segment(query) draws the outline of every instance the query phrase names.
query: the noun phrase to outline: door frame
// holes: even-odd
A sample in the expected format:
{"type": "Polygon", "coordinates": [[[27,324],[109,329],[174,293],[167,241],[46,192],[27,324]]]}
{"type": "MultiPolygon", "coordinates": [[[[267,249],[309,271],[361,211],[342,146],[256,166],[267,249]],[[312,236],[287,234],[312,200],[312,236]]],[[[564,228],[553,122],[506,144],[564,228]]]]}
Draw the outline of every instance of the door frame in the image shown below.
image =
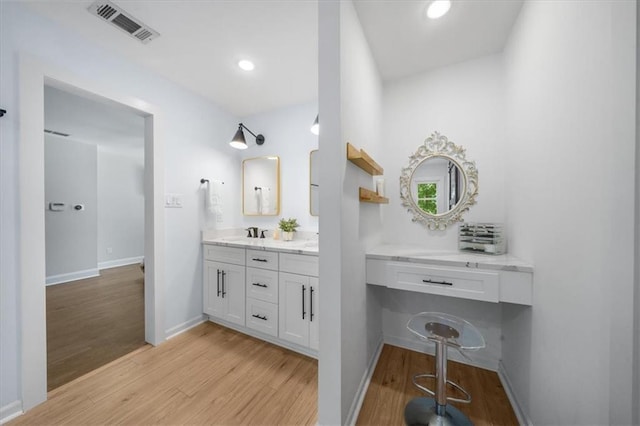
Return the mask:
{"type": "Polygon", "coordinates": [[[20,215],[19,238],[20,306],[20,380],[23,412],[47,400],[46,311],[46,303],[44,163],[44,84],[98,99],[107,100],[126,107],[145,118],[145,170],[144,174],[145,190],[145,251],[145,340],[153,346],[165,341],[164,320],[164,259],[165,255],[163,194],[164,188],[164,122],[162,112],[159,108],[144,101],[119,92],[111,85],[80,77],[69,70],[58,67],[29,55],[21,54],[19,61],[19,200],[20,215]]]}

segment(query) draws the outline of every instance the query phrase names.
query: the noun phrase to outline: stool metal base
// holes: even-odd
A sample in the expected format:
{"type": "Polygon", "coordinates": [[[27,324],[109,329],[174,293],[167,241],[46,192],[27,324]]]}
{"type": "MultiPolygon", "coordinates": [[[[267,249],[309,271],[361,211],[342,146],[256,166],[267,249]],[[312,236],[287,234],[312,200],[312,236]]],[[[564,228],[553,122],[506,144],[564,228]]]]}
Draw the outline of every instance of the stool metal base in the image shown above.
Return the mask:
{"type": "Polygon", "coordinates": [[[474,426],[469,418],[456,408],[450,405],[446,405],[446,411],[443,416],[436,413],[437,409],[436,402],[433,398],[427,398],[422,397],[411,400],[406,406],[404,412],[405,424],[409,426],[474,426]]]}

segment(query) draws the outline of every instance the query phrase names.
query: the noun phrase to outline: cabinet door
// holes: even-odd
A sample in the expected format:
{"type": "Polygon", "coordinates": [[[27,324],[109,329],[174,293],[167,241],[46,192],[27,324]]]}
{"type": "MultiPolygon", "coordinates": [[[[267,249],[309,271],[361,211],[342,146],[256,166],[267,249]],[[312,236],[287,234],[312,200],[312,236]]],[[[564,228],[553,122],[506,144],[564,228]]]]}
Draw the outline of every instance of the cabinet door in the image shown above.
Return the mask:
{"type": "Polygon", "coordinates": [[[204,260],[203,283],[203,300],[204,304],[203,309],[204,313],[214,316],[222,318],[224,317],[226,311],[225,307],[226,305],[224,300],[221,296],[221,272],[224,268],[226,264],[204,260]]]}
{"type": "Polygon", "coordinates": [[[237,265],[224,264],[224,274],[221,278],[222,282],[222,294],[226,308],[224,319],[230,322],[245,326],[245,267],[237,265]]]}
{"type": "Polygon", "coordinates": [[[309,342],[309,291],[309,277],[285,273],[279,273],[279,338],[304,346],[308,346],[309,342]]]}
{"type": "Polygon", "coordinates": [[[318,278],[310,277],[309,280],[310,289],[309,300],[310,305],[309,326],[309,347],[315,350],[319,350],[319,305],[318,303],[319,299],[319,294],[318,292],[319,288],[318,284],[319,282],[318,278]]]}

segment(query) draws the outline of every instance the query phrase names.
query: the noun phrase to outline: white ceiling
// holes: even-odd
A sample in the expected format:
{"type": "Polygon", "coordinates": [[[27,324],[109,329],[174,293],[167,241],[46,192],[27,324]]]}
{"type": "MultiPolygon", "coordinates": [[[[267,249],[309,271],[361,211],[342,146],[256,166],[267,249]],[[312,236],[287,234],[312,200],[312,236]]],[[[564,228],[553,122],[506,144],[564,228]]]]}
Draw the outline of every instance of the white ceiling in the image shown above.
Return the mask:
{"type": "Polygon", "coordinates": [[[317,99],[318,42],[317,1],[276,0],[182,0],[115,0],[114,3],[160,33],[159,37],[145,45],[87,11],[92,1],[81,0],[71,1],[24,1],[29,8],[79,32],[81,36],[122,55],[131,61],[146,67],[194,92],[210,99],[232,114],[242,116],[317,99]],[[255,62],[256,69],[249,73],[238,68],[237,63],[243,57],[255,62]]]}
{"type": "Polygon", "coordinates": [[[74,94],[46,85],[44,89],[45,129],[69,134],[69,139],[85,143],[95,144],[110,150],[133,155],[143,155],[144,149],[144,118],[123,107],[119,107],[112,104],[91,99],[74,94]]]}
{"type": "MultiPolygon", "coordinates": [[[[318,22],[317,0],[114,0],[115,4],[159,32],[161,36],[145,45],[88,12],[89,0],[61,1],[25,1],[28,7],[76,31],[82,36],[139,64],[215,102],[230,113],[240,117],[285,106],[317,99],[318,65],[318,22]],[[256,69],[249,73],[239,69],[236,64],[241,57],[255,61],[256,69]]],[[[439,20],[429,20],[424,13],[430,0],[355,0],[355,7],[383,79],[387,81],[439,67],[501,51],[524,0],[454,0],[450,12],[439,20]]]]}
{"type": "Polygon", "coordinates": [[[426,9],[431,1],[405,0],[356,0],[354,3],[362,26],[383,79],[387,81],[490,54],[502,51],[512,27],[520,11],[523,0],[452,0],[451,10],[440,19],[432,20],[426,17],[426,9]]]}

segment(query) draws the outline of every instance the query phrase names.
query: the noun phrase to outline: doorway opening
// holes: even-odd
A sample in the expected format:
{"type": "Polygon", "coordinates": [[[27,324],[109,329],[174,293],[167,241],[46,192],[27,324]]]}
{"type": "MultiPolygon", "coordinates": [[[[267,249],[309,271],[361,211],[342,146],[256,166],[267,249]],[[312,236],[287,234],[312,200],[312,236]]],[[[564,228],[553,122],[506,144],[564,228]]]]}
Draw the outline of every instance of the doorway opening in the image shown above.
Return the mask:
{"type": "Polygon", "coordinates": [[[21,279],[20,298],[20,367],[20,376],[23,412],[47,400],[46,268],[45,243],[45,197],[44,86],[50,86],[107,104],[118,105],[144,118],[144,315],[145,341],[153,345],[163,342],[167,336],[164,327],[164,209],[163,204],[164,176],[163,143],[165,133],[161,109],[138,98],[122,93],[111,84],[79,76],[69,70],[28,55],[20,56],[19,76],[20,119],[19,124],[19,186],[21,219],[19,231],[19,271],[21,279]]]}
{"type": "Polygon", "coordinates": [[[45,215],[47,362],[47,391],[52,390],[120,357],[144,345],[144,201],[145,197],[144,178],[144,117],[125,108],[46,85],[44,89],[45,215]]]}

